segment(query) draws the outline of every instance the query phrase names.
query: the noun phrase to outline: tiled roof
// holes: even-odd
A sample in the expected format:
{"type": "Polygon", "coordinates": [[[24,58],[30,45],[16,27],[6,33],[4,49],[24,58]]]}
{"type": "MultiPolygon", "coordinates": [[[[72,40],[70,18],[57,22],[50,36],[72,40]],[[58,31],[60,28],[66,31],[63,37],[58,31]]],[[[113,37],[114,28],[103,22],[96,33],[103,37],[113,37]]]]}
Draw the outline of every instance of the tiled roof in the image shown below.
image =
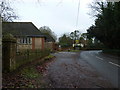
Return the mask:
{"type": "Polygon", "coordinates": [[[27,36],[40,37],[44,37],[44,36],[37,28],[32,22],[3,22],[2,24],[2,28],[3,34],[8,33],[10,33],[15,36],[27,36]]]}
{"type": "Polygon", "coordinates": [[[44,32],[45,38],[46,36],[46,41],[49,42],[55,42],[54,38],[48,34],[45,34],[44,32]]]}

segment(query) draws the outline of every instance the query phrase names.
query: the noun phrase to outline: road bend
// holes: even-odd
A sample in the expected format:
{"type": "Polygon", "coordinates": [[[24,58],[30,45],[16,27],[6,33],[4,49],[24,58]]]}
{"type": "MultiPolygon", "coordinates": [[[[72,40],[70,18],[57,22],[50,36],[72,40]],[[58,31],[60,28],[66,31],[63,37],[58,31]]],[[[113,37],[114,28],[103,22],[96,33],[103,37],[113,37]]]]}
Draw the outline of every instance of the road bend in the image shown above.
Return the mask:
{"type": "Polygon", "coordinates": [[[117,88],[119,87],[120,89],[120,82],[119,84],[120,78],[119,79],[120,73],[120,60],[119,62],[120,58],[119,57],[115,57],[108,55],[103,54],[101,50],[97,51],[99,50],[95,50],[91,51],[82,51],[80,54],[80,58],[81,58],[85,61],[89,63],[92,67],[96,68],[96,69],[102,76],[106,78],[117,88]]]}

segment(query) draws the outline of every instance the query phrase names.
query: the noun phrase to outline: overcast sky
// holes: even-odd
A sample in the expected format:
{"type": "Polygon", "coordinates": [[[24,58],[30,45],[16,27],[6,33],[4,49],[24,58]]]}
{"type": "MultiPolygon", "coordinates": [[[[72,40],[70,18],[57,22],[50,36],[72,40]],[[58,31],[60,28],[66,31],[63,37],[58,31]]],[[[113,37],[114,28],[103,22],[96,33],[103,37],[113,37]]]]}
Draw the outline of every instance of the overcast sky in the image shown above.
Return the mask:
{"type": "Polygon", "coordinates": [[[56,33],[58,37],[65,33],[71,32],[77,29],[79,29],[81,33],[86,32],[86,29],[92,25],[93,23],[94,25],[94,18],[87,14],[90,13],[90,8],[88,8],[89,6],[87,5],[93,1],[91,0],[80,0],[80,5],[79,14],[78,25],[76,26],[77,15],[78,9],[78,4],[79,0],[38,0],[40,1],[34,0],[14,0],[16,1],[12,2],[12,6],[17,14],[20,18],[16,21],[29,22],[33,22],[34,25],[38,28],[42,27],[43,26],[49,26],[51,30],[55,32],[55,35],[56,33]]]}

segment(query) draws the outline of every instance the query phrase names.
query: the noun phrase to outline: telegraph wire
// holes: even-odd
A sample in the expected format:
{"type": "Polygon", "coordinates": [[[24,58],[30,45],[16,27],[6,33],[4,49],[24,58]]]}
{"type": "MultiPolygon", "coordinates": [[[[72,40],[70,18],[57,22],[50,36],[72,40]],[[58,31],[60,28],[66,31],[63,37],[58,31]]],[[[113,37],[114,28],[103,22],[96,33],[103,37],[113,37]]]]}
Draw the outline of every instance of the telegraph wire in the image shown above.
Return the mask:
{"type": "Polygon", "coordinates": [[[80,6],[80,0],[79,0],[78,5],[78,9],[76,22],[76,29],[78,25],[79,14],[80,6]]]}

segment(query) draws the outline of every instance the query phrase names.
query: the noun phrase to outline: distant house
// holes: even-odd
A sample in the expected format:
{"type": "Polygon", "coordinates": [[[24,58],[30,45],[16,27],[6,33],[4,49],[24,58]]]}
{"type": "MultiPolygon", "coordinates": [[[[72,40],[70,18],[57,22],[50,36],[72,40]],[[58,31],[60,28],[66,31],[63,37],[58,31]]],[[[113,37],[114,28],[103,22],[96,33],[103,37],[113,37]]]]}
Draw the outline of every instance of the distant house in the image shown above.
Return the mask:
{"type": "Polygon", "coordinates": [[[13,35],[17,40],[17,50],[30,49],[34,50],[37,49],[44,49],[45,43],[44,44],[45,40],[45,37],[37,28],[32,22],[3,22],[2,25],[3,35],[7,33],[9,33],[13,35]]]}
{"type": "Polygon", "coordinates": [[[52,50],[55,50],[55,39],[51,36],[48,34],[44,34],[46,38],[45,41],[45,48],[52,50]]]}

